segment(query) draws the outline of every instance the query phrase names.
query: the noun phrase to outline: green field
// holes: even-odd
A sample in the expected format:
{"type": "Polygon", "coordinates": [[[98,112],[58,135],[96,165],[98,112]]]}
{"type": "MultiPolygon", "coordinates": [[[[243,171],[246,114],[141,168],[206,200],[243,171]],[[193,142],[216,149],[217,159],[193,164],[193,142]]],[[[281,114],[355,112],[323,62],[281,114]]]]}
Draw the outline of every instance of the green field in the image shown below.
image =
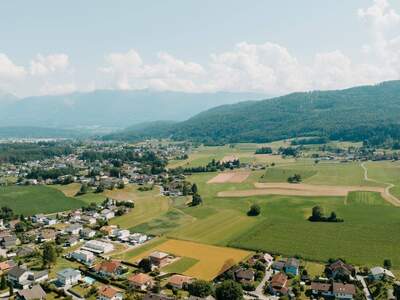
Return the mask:
{"type": "Polygon", "coordinates": [[[69,210],[79,208],[85,205],[86,202],[65,196],[62,192],[55,189],[43,186],[10,186],[6,187],[0,187],[0,206],[8,206],[17,214],[32,215],[38,213],[51,213],[69,210]]]}
{"type": "MultiPolygon", "coordinates": [[[[378,193],[366,192],[354,192],[345,197],[305,197],[283,196],[265,196],[229,199],[216,197],[217,191],[251,189],[254,181],[262,181],[261,175],[273,182],[287,181],[287,173],[295,171],[303,175],[304,182],[308,184],[386,186],[386,182],[396,184],[392,191],[396,195],[397,183],[400,188],[400,164],[388,162],[367,163],[369,175],[379,182],[366,181],[360,163],[321,162],[317,164],[308,159],[300,159],[296,161],[289,161],[267,168],[266,174],[261,171],[254,172],[245,182],[238,184],[223,184],[209,185],[205,183],[216,174],[198,174],[191,176],[189,180],[197,183],[204,200],[202,207],[182,209],[184,212],[194,217],[196,221],[167,233],[172,237],[220,245],[225,245],[255,250],[263,250],[291,255],[300,255],[308,259],[325,261],[332,257],[343,257],[357,264],[381,264],[384,258],[391,258],[398,270],[400,266],[400,255],[395,249],[400,248],[400,237],[393,237],[400,228],[400,209],[387,204],[378,193]],[[323,206],[327,213],[334,211],[346,221],[340,224],[331,224],[311,223],[306,220],[313,206],[318,204],[323,206]],[[262,215],[255,218],[246,217],[246,211],[254,201],[262,205],[262,215]],[[388,242],[389,236],[394,238],[388,242]]],[[[244,155],[249,155],[249,147],[245,147],[244,155]]]]}
{"type": "Polygon", "coordinates": [[[295,174],[301,174],[304,183],[324,185],[335,185],[346,186],[350,185],[355,186],[355,185],[370,186],[386,186],[383,184],[368,181],[364,179],[364,171],[358,162],[353,163],[321,162],[317,164],[310,160],[305,159],[297,161],[297,162],[275,167],[269,167],[260,179],[260,182],[286,182],[288,177],[295,174]]]}

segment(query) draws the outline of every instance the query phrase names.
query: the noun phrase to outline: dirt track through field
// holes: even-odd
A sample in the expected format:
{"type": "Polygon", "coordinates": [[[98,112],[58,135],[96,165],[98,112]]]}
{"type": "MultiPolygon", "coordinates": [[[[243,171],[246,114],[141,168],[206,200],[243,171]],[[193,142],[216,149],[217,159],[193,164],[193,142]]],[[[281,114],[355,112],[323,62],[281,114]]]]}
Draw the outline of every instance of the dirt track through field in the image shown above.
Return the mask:
{"type": "Polygon", "coordinates": [[[383,198],[394,206],[400,206],[400,201],[395,197],[389,193],[390,187],[385,187],[351,186],[336,186],[314,185],[300,184],[278,183],[255,183],[256,189],[247,190],[223,191],[218,193],[218,197],[244,197],[264,195],[278,195],[301,196],[342,196],[346,197],[349,192],[356,191],[367,191],[380,193],[383,198]]]}
{"type": "Polygon", "coordinates": [[[368,175],[368,171],[365,165],[365,163],[362,163],[360,166],[363,168],[364,172],[364,179],[367,181],[378,183],[382,183],[386,185],[387,185],[384,189],[383,193],[381,193],[383,198],[395,206],[396,206],[400,207],[400,201],[397,197],[393,196],[390,192],[390,189],[394,187],[395,186],[391,183],[381,182],[374,179],[369,178],[368,175]]]}
{"type": "Polygon", "coordinates": [[[211,179],[207,182],[208,184],[223,183],[240,183],[246,180],[250,174],[250,172],[248,171],[243,171],[239,172],[229,172],[221,173],[211,179]]]}
{"type": "Polygon", "coordinates": [[[385,189],[381,187],[352,186],[338,186],[316,185],[300,184],[278,183],[255,183],[256,189],[247,190],[227,191],[219,192],[218,195],[220,197],[238,197],[262,195],[286,195],[309,196],[347,196],[348,193],[352,191],[365,191],[378,192],[382,194],[384,193],[385,189]]]}

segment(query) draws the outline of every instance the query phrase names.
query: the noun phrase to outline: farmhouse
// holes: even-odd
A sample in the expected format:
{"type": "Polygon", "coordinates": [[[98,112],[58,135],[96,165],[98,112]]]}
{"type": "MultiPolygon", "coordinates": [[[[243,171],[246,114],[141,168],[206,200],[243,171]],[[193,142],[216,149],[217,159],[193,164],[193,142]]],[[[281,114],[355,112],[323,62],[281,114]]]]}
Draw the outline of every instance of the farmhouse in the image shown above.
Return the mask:
{"type": "Polygon", "coordinates": [[[152,287],[154,282],[152,277],[146,274],[142,273],[137,273],[139,274],[132,275],[132,276],[128,278],[129,285],[133,288],[138,289],[144,291],[152,287]]]}
{"type": "Polygon", "coordinates": [[[166,253],[158,251],[154,251],[156,252],[152,252],[149,256],[149,258],[152,264],[158,267],[161,267],[165,265],[168,261],[168,256],[170,256],[166,253]]]}

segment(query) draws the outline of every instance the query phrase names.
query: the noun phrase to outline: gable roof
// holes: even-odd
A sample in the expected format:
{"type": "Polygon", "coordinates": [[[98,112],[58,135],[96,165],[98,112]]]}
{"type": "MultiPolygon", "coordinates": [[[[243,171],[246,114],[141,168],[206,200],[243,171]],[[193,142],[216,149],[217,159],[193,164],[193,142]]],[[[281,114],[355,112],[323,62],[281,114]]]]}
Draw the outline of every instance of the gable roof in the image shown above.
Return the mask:
{"type": "Polygon", "coordinates": [[[16,278],[20,278],[21,276],[27,272],[29,272],[28,270],[19,266],[16,266],[14,267],[7,273],[11,276],[16,278]]]}
{"type": "Polygon", "coordinates": [[[330,283],[324,283],[316,282],[312,282],[311,285],[311,289],[315,291],[322,292],[327,292],[331,290],[332,284],[330,283]]]}
{"type": "Polygon", "coordinates": [[[283,273],[281,272],[276,274],[271,278],[271,282],[272,286],[283,286],[287,283],[288,277],[283,273]]]}
{"type": "Polygon", "coordinates": [[[346,273],[350,275],[355,270],[354,267],[350,265],[345,263],[341,260],[338,260],[328,266],[328,270],[329,268],[332,272],[336,272],[338,271],[346,273]]]}
{"type": "Polygon", "coordinates": [[[108,298],[111,298],[115,296],[118,292],[118,291],[113,288],[109,286],[102,286],[99,291],[99,294],[108,298]]]}
{"type": "Polygon", "coordinates": [[[100,271],[107,273],[115,273],[121,264],[121,262],[116,260],[112,260],[110,261],[104,261],[95,267],[95,270],[99,272],[100,271]]]}
{"type": "Polygon", "coordinates": [[[43,299],[46,297],[46,293],[43,290],[40,285],[36,285],[29,289],[25,289],[18,291],[17,292],[18,295],[24,299],[28,300],[39,299],[43,299]]]}
{"type": "Polygon", "coordinates": [[[172,276],[171,276],[168,281],[168,283],[175,285],[181,285],[185,283],[189,283],[191,282],[193,278],[191,277],[177,274],[172,276]]]}
{"type": "Polygon", "coordinates": [[[254,271],[250,269],[244,270],[245,269],[241,269],[235,272],[236,279],[237,278],[238,279],[253,280],[254,278],[255,273],[254,271]]]}
{"type": "Polygon", "coordinates": [[[356,293],[356,289],[354,285],[352,284],[346,284],[335,282],[333,284],[333,291],[334,293],[349,294],[353,295],[356,293]]]}
{"type": "Polygon", "coordinates": [[[150,281],[152,281],[152,277],[146,274],[142,273],[138,273],[138,274],[133,275],[128,278],[128,281],[133,282],[131,283],[142,285],[148,283],[150,281]]]}

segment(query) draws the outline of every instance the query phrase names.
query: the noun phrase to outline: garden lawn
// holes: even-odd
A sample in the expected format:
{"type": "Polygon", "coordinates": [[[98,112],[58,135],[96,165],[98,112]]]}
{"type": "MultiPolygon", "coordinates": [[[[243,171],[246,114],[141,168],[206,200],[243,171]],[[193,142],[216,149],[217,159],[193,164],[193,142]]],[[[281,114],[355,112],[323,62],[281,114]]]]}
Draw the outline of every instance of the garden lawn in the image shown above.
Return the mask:
{"type": "Polygon", "coordinates": [[[164,267],[161,271],[169,273],[175,273],[182,274],[197,263],[199,262],[198,260],[193,258],[187,257],[183,257],[179,259],[178,260],[178,261],[172,263],[164,267]]]}

